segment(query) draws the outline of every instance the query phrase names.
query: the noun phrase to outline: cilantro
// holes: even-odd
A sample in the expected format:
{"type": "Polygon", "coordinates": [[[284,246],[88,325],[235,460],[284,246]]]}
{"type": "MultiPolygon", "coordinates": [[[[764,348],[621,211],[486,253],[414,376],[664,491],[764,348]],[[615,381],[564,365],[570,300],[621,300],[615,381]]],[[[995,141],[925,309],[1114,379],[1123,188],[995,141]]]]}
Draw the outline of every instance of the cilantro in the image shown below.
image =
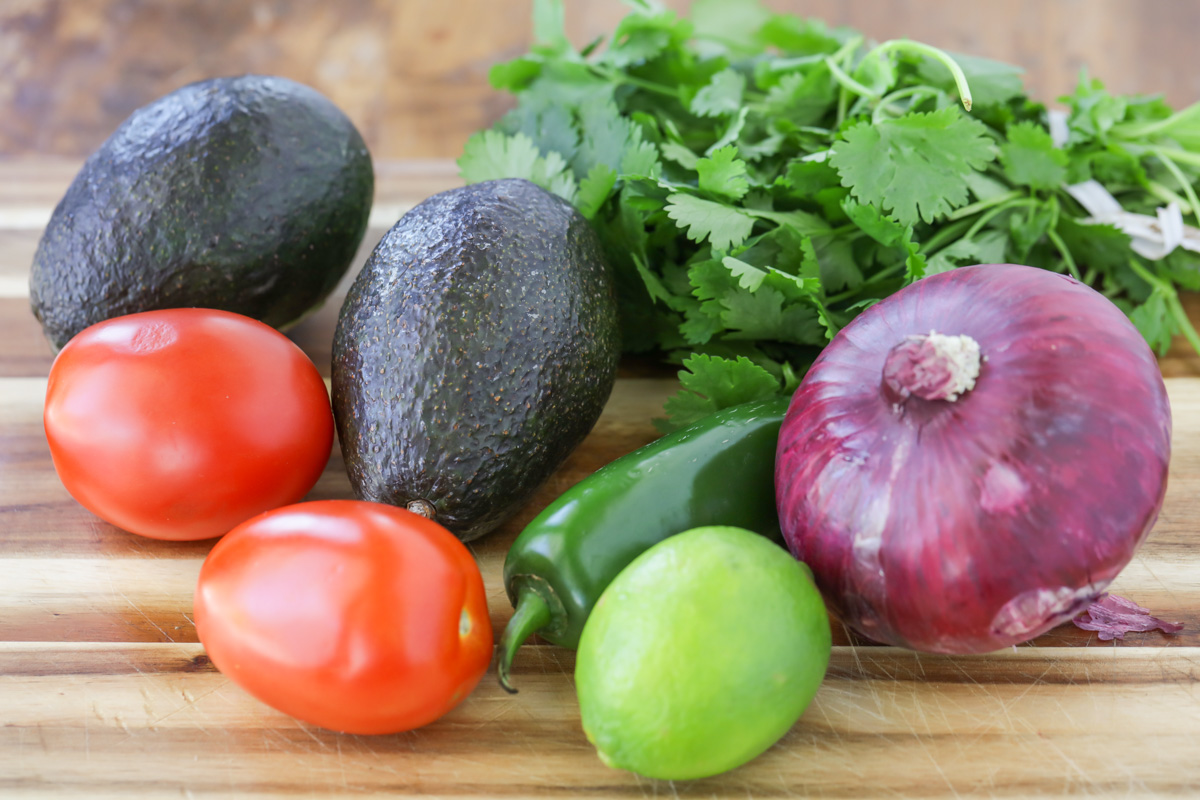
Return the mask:
{"type": "MultiPolygon", "coordinates": [[[[952,57],[963,71],[970,86],[976,108],[1006,103],[1023,95],[1024,89],[1021,77],[1021,68],[984,58],[952,53],[952,57]]],[[[924,58],[919,65],[919,75],[932,85],[947,90],[954,88],[954,81],[947,67],[933,58],[924,58]]]]}
{"type": "Polygon", "coordinates": [[[780,391],[779,381],[768,371],[744,357],[728,360],[700,354],[684,360],[679,376],[683,389],[667,400],[664,410],[668,413],[669,423],[659,422],[660,429],[669,430],[689,425],[720,409],[773,396],[780,391]]]}
{"type": "Polygon", "coordinates": [[[714,249],[724,251],[745,241],[749,237],[755,220],[746,213],[728,205],[699,198],[687,194],[675,193],[668,198],[667,213],[692,240],[698,242],[709,239],[714,249]]]}
{"type": "Polygon", "coordinates": [[[876,124],[864,121],[845,131],[830,160],[841,176],[843,183],[859,201],[889,210],[903,224],[913,224],[922,219],[928,223],[935,222],[968,200],[968,185],[962,176],[970,170],[982,170],[995,156],[983,125],[964,116],[954,107],[928,113],[916,112],[876,124]]]}
{"type": "Polygon", "coordinates": [[[713,152],[710,157],[699,159],[694,166],[698,174],[699,188],[710,195],[736,201],[744,197],[749,189],[746,164],[737,157],[737,147],[725,146],[713,152]]]}
{"type": "Polygon", "coordinates": [[[1013,184],[1027,186],[1035,190],[1055,190],[1066,180],[1066,169],[1069,159],[1067,152],[1055,147],[1047,130],[1037,122],[1018,122],[1007,127],[1008,141],[1000,147],[1000,157],[1006,176],[1013,184]]]}
{"type": "Polygon", "coordinates": [[[769,90],[765,100],[766,112],[776,120],[783,119],[795,126],[809,126],[818,123],[826,116],[837,99],[836,86],[829,68],[823,61],[807,72],[794,72],[786,74],[769,90]]]}
{"type": "Polygon", "coordinates": [[[741,109],[743,92],[745,87],[745,77],[733,69],[726,69],[713,76],[710,82],[697,92],[690,105],[691,110],[695,115],[715,117],[738,113],[741,109]]]}
{"type": "Polygon", "coordinates": [[[719,43],[731,49],[754,53],[760,52],[762,46],[759,37],[760,28],[771,19],[771,15],[755,0],[696,0],[692,3],[691,12],[697,37],[719,43]]]}
{"type": "Polygon", "coordinates": [[[617,172],[605,164],[596,163],[580,183],[576,203],[581,213],[589,219],[594,218],[613,190],[617,177],[617,172]]]}
{"type": "Polygon", "coordinates": [[[1111,128],[1124,118],[1127,110],[1127,101],[1123,98],[1115,97],[1108,93],[1100,81],[1090,79],[1084,74],[1072,95],[1059,99],[1069,104],[1071,110],[1067,122],[1069,135],[1068,144],[1077,144],[1094,139],[1105,141],[1111,128]]]}
{"type": "Polygon", "coordinates": [[[1166,295],[1160,291],[1153,291],[1146,301],[1132,310],[1129,315],[1131,320],[1143,335],[1152,349],[1161,355],[1165,355],[1177,330],[1169,314],[1166,295]]]}
{"type": "Polygon", "coordinates": [[[464,147],[464,152],[457,162],[464,179],[473,182],[509,177],[525,178],[570,201],[574,201],[576,194],[575,180],[568,171],[566,163],[558,153],[552,151],[542,156],[528,137],[520,133],[510,136],[497,131],[483,131],[472,135],[464,147]]]}
{"type": "Polygon", "coordinates": [[[1118,97],[1085,73],[1067,98],[1066,143],[1051,140],[1044,107],[1026,96],[1018,67],[898,39],[871,46],[858,32],[767,10],[756,0],[695,0],[684,17],[652,0],[627,0],[631,10],[609,36],[577,51],[566,36],[564,0],[534,0],[534,43],[528,53],[491,68],[491,85],[516,96],[516,104],[494,127],[469,138],[459,163],[464,181],[525,177],[571,201],[595,227],[615,273],[625,349],[683,364],[682,391],[667,402],[668,426],[684,424],[727,405],[794,389],[820,347],[864,309],[914,280],[969,264],[1014,261],[1076,275],[1112,298],[1160,353],[1179,332],[1200,347],[1179,301],[1177,287],[1200,291],[1200,254],[1180,249],[1153,263],[1132,252],[1130,236],[1109,225],[1095,225],[1064,185],[1097,180],[1130,212],[1152,215],[1166,202],[1176,201],[1190,218],[1200,207],[1200,104],[1175,112],[1160,97],[1118,97]]]}

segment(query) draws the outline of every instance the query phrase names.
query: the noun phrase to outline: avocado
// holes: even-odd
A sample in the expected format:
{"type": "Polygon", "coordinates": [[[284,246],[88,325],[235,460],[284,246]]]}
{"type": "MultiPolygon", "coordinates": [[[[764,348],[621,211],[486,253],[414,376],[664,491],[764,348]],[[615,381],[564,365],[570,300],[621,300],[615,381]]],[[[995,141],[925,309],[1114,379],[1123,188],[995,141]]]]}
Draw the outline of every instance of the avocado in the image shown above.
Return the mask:
{"type": "Polygon", "coordinates": [[[349,480],[360,498],[403,506],[435,519],[465,541],[484,535],[513,515],[583,439],[596,422],[613,388],[620,349],[615,288],[597,237],[587,221],[567,202],[524,179],[506,179],[479,183],[435,195],[413,208],[382,238],[351,287],[341,309],[333,343],[332,402],[349,480]]]}
{"type": "Polygon", "coordinates": [[[249,75],[191,83],[135,111],[86,161],[54,211],[36,250],[30,280],[31,307],[56,351],[81,329],[104,319],[147,310],[176,307],[212,307],[251,316],[277,328],[289,326],[324,300],[348,269],[365,232],[373,196],[374,176],[368,148],[350,120],[331,102],[315,90],[284,78],[249,75]]]}

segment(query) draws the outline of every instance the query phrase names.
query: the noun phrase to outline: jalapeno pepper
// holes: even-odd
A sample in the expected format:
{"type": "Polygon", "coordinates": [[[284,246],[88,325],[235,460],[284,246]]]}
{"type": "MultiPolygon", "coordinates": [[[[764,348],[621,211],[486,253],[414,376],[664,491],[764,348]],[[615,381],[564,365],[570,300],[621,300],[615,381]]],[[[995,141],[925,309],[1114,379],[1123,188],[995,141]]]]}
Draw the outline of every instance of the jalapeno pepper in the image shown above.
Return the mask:
{"type": "Polygon", "coordinates": [[[502,686],[510,692],[509,671],[516,651],[534,632],[554,644],[575,649],[588,615],[606,587],[633,559],[661,540],[694,527],[719,524],[741,527],[780,538],[774,491],[775,446],[789,398],[773,398],[724,409],[688,427],[665,436],[606,465],[565,492],[531,521],[510,547],[504,566],[505,588],[515,611],[501,638],[498,673],[502,686]]]}

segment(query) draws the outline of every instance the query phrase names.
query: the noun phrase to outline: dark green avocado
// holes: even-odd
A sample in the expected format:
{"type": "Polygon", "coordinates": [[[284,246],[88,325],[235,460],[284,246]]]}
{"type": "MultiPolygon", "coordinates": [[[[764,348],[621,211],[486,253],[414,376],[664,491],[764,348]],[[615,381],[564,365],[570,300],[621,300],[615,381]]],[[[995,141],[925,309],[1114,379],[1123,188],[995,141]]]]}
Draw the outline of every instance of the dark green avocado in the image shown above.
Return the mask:
{"type": "Polygon", "coordinates": [[[108,318],[153,309],[177,307],[212,307],[248,315],[278,328],[286,327],[320,304],[347,271],[365,232],[373,196],[374,174],[366,144],[350,120],[324,96],[309,87],[279,77],[245,76],[208,80],[183,87],[134,112],[85,163],[56,208],[37,248],[30,278],[31,305],[55,350],[83,328],[108,318]]]}
{"type": "Polygon", "coordinates": [[[351,483],[360,498],[403,506],[432,517],[465,541],[484,535],[514,514],[577,446],[594,425],[613,387],[620,349],[615,288],[592,227],[569,203],[523,179],[507,179],[480,183],[434,195],[411,210],[382,238],[348,293],[341,310],[333,344],[332,399],[341,446],[351,483]]]}

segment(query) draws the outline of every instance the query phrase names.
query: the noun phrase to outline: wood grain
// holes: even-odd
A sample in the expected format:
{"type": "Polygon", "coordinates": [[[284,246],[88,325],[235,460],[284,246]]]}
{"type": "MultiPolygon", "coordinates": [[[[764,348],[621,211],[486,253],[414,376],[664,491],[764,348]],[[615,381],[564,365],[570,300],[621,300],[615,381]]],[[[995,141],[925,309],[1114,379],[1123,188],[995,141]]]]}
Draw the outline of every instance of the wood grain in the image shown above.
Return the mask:
{"type": "Polygon", "coordinates": [[[458,709],[424,729],[400,735],[371,737],[342,735],[308,726],[260,706],[210,666],[198,645],[0,644],[0,700],[0,791],[7,797],[37,796],[52,776],[55,796],[99,798],[231,796],[246,797],[340,796],[597,797],[957,797],[966,796],[1027,797],[1188,795],[1196,788],[1195,743],[1200,734],[1197,682],[1200,648],[1019,650],[982,657],[936,657],[883,648],[835,647],[827,680],[797,726],[750,767],[708,780],[672,783],[648,780],[606,768],[595,758],[582,732],[569,674],[574,664],[570,652],[528,647],[518,658],[513,671],[521,694],[508,695],[487,679],[458,709]]]}
{"type": "MultiPolygon", "coordinates": [[[[499,3],[488,0],[340,0],[336,5],[316,0],[176,0],[170,3],[141,0],[10,0],[0,5],[0,155],[56,154],[82,156],[94,150],[133,110],[191,81],[246,72],[277,74],[307,83],[325,93],[351,117],[378,158],[458,157],[469,133],[492,123],[511,103],[487,84],[487,70],[493,63],[525,53],[530,41],[530,0],[499,3]]],[[[1011,0],[1001,3],[963,3],[952,0],[772,0],[767,6],[859,28],[877,41],[907,36],[951,50],[1009,61],[1027,68],[1026,83],[1033,97],[1050,103],[1073,88],[1084,65],[1120,93],[1162,93],[1176,106],[1200,98],[1200,73],[1191,68],[1195,33],[1200,27],[1200,6],[1188,2],[1132,3],[1115,0],[1011,0]]],[[[618,0],[575,0],[566,5],[569,37],[579,46],[611,31],[628,8],[618,0]]],[[[668,0],[664,5],[681,12],[691,5],[685,0],[668,0]]]]}

